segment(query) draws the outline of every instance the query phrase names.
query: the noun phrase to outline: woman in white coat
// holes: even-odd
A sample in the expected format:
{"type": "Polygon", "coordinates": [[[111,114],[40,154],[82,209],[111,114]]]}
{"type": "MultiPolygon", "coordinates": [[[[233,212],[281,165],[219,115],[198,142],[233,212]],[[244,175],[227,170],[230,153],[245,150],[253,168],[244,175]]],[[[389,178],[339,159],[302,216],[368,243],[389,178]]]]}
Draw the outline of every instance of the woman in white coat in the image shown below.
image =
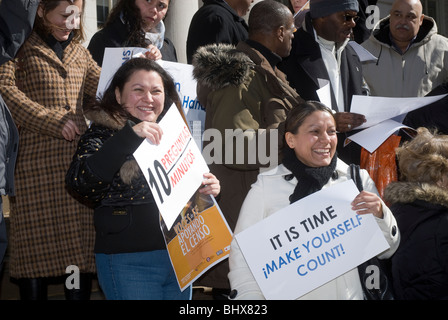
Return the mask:
{"type": "MultiPolygon", "coordinates": [[[[285,139],[288,146],[284,151],[284,158],[282,164],[272,170],[259,174],[257,181],[252,186],[243,204],[234,234],[238,233],[294,202],[324,188],[351,179],[349,166],[337,158],[336,153],[337,140],[335,119],[330,109],[319,102],[309,101],[303,103],[292,110],[288,116],[285,125],[285,139]]],[[[399,245],[399,234],[395,219],[390,210],[380,198],[374,183],[364,169],[360,172],[364,190],[352,201],[352,207],[358,214],[373,213],[391,248],[384,252],[378,257],[383,259],[391,257],[399,245]]],[[[229,277],[234,299],[265,299],[244,258],[235,238],[232,242],[229,260],[230,268],[229,277]]],[[[301,297],[299,299],[363,299],[363,293],[358,272],[355,268],[301,297]]]]}

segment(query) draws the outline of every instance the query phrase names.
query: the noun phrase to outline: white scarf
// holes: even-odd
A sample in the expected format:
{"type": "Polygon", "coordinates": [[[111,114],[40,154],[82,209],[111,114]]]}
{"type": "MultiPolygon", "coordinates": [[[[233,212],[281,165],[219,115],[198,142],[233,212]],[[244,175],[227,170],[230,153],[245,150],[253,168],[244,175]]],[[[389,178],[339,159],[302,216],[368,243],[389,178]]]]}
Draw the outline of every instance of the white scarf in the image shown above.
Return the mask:
{"type": "Polygon", "coordinates": [[[349,40],[348,39],[337,48],[335,42],[327,40],[317,35],[316,31],[314,29],[315,39],[319,45],[324,63],[328,72],[330,80],[332,86],[336,101],[338,109],[344,111],[344,100],[342,84],[340,69],[341,61],[341,54],[349,40]]]}
{"type": "Polygon", "coordinates": [[[160,21],[158,25],[151,29],[149,32],[145,32],[145,39],[148,45],[151,44],[155,45],[160,51],[163,46],[164,42],[165,27],[163,21],[160,21]]]}

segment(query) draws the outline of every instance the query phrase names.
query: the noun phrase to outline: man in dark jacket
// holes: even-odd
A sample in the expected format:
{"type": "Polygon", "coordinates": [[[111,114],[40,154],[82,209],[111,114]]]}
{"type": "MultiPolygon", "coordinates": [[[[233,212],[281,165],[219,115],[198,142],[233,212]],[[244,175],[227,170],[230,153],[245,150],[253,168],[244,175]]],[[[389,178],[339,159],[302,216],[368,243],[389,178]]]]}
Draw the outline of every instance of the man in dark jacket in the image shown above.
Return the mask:
{"type": "Polygon", "coordinates": [[[365,116],[349,112],[353,95],[365,94],[361,63],[355,51],[347,44],[350,39],[359,7],[357,0],[311,0],[310,9],[305,18],[305,23],[295,34],[293,45],[290,56],[281,63],[280,68],[285,73],[290,84],[304,100],[320,100],[316,90],[320,89],[321,79],[330,81],[331,97],[331,107],[335,112],[338,133],[338,157],[347,163],[360,164],[360,146],[352,142],[346,145],[346,139],[354,128],[365,122],[365,116]]]}
{"type": "MultiPolygon", "coordinates": [[[[426,106],[415,110],[408,113],[402,123],[412,128],[426,127],[431,129],[435,129],[441,134],[448,134],[448,96],[446,97],[426,106]]],[[[434,96],[439,95],[448,94],[448,82],[440,85],[427,94],[426,96],[434,96]]],[[[409,139],[409,135],[403,133],[402,138],[409,139]]]]}
{"type": "Polygon", "coordinates": [[[187,61],[191,64],[193,55],[199,47],[209,44],[216,43],[236,44],[240,41],[248,39],[248,25],[242,17],[247,14],[250,4],[255,0],[203,0],[204,4],[195,14],[192,19],[190,24],[187,41],[187,61]]]}
{"type": "Polygon", "coordinates": [[[356,26],[353,29],[353,40],[360,44],[366,40],[367,40],[371,33],[373,26],[367,25],[367,20],[369,12],[365,12],[369,6],[374,6],[377,4],[377,0],[358,0],[359,6],[359,10],[358,14],[359,18],[356,22],[356,26]]]}
{"type": "MultiPolygon", "coordinates": [[[[1,51],[0,60],[0,65],[13,58],[31,31],[33,26],[35,16],[39,0],[2,0],[0,3],[0,47],[1,51]]],[[[17,129],[14,123],[9,110],[0,95],[0,195],[14,196],[14,182],[13,180],[15,161],[17,154],[19,138],[17,129]]],[[[0,270],[1,272],[4,256],[6,251],[7,243],[6,225],[3,216],[2,198],[0,196],[0,270]]]]}

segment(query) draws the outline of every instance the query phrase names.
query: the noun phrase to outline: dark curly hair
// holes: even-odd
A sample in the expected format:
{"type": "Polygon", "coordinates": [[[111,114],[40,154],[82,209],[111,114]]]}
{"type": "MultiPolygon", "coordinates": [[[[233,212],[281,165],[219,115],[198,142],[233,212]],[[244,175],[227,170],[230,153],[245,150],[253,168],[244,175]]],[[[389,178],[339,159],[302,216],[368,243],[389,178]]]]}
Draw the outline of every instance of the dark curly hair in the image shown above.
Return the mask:
{"type": "MultiPolygon", "coordinates": [[[[118,18],[123,14],[122,17],[128,29],[129,37],[127,42],[127,46],[146,47],[145,38],[145,34],[142,28],[143,21],[141,17],[140,11],[136,4],[135,5],[135,0],[119,0],[113,8],[108,16],[105,27],[111,24],[118,18]]],[[[172,2],[173,0],[169,1],[172,2]]]]}

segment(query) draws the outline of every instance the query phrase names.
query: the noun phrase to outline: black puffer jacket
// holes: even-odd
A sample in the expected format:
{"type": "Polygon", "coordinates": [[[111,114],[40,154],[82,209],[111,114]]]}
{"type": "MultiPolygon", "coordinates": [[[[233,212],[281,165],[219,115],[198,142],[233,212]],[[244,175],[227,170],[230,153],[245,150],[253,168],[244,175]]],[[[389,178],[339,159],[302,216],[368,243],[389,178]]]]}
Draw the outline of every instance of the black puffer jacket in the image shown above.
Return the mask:
{"type": "Polygon", "coordinates": [[[95,207],[94,219],[96,231],[95,253],[115,253],[145,251],[165,249],[165,244],[159,225],[159,212],[157,206],[144,176],[132,155],[144,139],[136,135],[132,129],[133,121],[123,119],[118,123],[104,112],[90,112],[85,115],[93,123],[80,139],[78,147],[66,176],[66,184],[78,195],[95,207]]]}
{"type": "Polygon", "coordinates": [[[390,207],[397,221],[401,234],[400,246],[392,258],[392,273],[395,293],[397,298],[410,300],[423,299],[448,299],[448,192],[444,189],[432,185],[406,182],[392,182],[385,190],[385,202],[392,203],[390,207]]]}

